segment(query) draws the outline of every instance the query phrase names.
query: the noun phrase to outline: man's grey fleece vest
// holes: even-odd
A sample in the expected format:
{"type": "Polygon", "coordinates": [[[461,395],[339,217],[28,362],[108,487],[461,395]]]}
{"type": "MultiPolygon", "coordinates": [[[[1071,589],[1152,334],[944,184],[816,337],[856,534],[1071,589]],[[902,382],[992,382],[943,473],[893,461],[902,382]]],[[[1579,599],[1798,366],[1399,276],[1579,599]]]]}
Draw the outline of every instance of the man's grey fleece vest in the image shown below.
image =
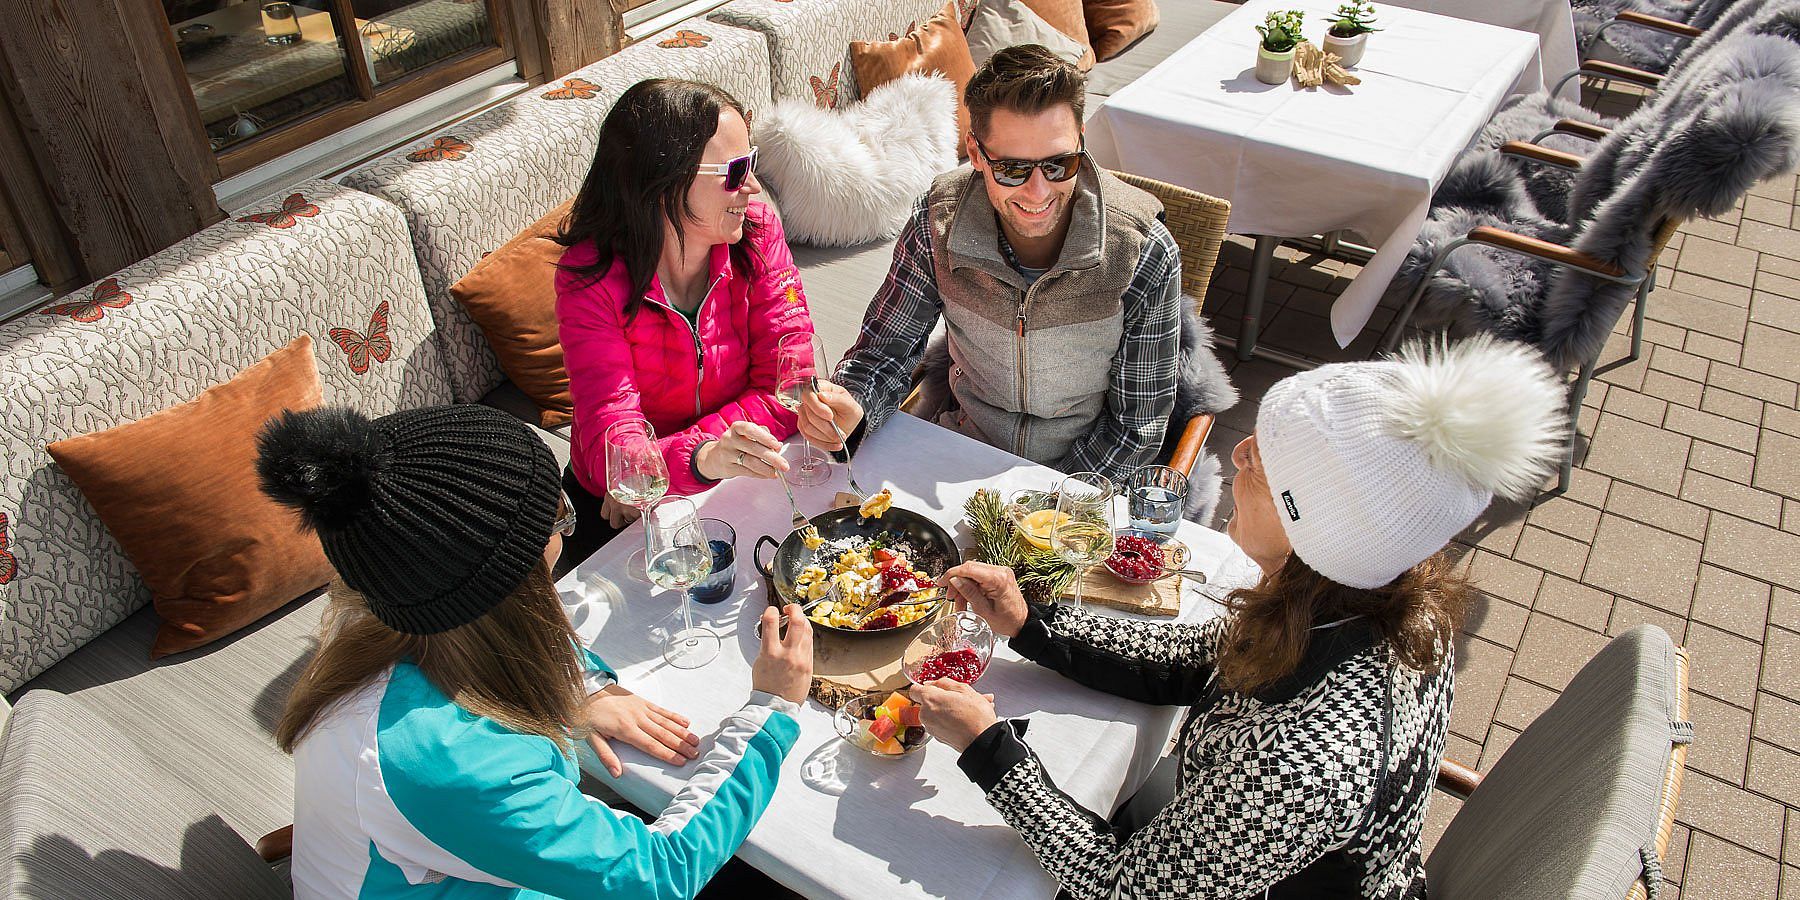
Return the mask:
{"type": "Polygon", "coordinates": [[[927,196],[936,282],[943,304],[951,361],[949,388],[958,408],[941,415],[939,423],[1038,463],[1056,465],[1077,439],[1092,429],[1103,412],[1123,326],[1121,296],[1134,276],[1150,224],[1163,211],[1159,200],[1084,162],[1072,203],[1072,218],[1059,260],[1027,291],[1025,279],[1001,257],[998,219],[977,173],[967,166],[938,176],[927,196]]]}

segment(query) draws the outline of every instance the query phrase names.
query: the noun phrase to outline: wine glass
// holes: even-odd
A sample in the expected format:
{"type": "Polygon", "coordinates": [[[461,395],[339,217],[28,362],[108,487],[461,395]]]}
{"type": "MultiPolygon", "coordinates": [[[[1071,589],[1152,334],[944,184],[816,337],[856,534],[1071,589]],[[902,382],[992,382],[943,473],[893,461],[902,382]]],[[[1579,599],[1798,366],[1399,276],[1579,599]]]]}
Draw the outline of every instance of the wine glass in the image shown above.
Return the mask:
{"type": "MultiPolygon", "coordinates": [[[[821,342],[815,333],[794,332],[781,337],[777,350],[777,400],[784,408],[797,413],[807,392],[811,390],[826,357],[821,342]]],[[[829,478],[829,461],[822,452],[816,450],[802,432],[803,450],[798,464],[790,476],[793,483],[805,486],[823,484],[829,478]]]]}
{"type": "Polygon", "coordinates": [[[648,577],[659,587],[676,590],[682,614],[682,628],[663,643],[664,659],[675,668],[688,669],[704,666],[716,657],[720,646],[720,638],[708,629],[694,625],[688,588],[710,574],[713,559],[706,536],[692,501],[684,497],[666,497],[652,504],[645,512],[645,529],[647,537],[648,577]]]}
{"type": "MultiPolygon", "coordinates": [[[[606,480],[609,495],[619,503],[637,508],[641,513],[667,493],[669,485],[669,474],[653,427],[644,418],[630,418],[610,424],[604,432],[606,480]]],[[[646,560],[642,551],[634,551],[627,561],[627,570],[633,577],[642,578],[646,568],[646,560]]]]}
{"type": "Polygon", "coordinates": [[[1060,558],[1075,568],[1076,574],[1073,607],[1079,611],[1083,599],[1086,570],[1110,556],[1114,545],[1114,534],[1111,522],[1112,502],[1116,490],[1110,479],[1093,471],[1066,476],[1057,488],[1056,515],[1052,521],[1051,546],[1060,558]]]}

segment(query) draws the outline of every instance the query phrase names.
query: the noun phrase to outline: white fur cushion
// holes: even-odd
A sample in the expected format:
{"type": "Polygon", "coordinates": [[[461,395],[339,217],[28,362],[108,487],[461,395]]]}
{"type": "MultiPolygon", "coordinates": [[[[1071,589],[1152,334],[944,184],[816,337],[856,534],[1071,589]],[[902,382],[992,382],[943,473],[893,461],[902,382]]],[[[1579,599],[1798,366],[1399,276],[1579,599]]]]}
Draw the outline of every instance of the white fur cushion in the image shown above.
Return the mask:
{"type": "Polygon", "coordinates": [[[848,246],[890,237],[899,230],[916,199],[925,193],[936,175],[957,165],[954,85],[939,75],[908,74],[875,88],[858,104],[839,110],[821,109],[809,101],[781,100],[755,117],[754,142],[759,146],[759,174],[781,199],[783,226],[790,240],[825,246],[848,246]]]}
{"type": "Polygon", "coordinates": [[[1088,48],[1050,25],[1022,2],[998,2],[994,0],[982,0],[971,18],[966,36],[974,63],[979,69],[995,52],[1006,47],[1023,44],[1039,44],[1072,64],[1078,64],[1088,48]]]}

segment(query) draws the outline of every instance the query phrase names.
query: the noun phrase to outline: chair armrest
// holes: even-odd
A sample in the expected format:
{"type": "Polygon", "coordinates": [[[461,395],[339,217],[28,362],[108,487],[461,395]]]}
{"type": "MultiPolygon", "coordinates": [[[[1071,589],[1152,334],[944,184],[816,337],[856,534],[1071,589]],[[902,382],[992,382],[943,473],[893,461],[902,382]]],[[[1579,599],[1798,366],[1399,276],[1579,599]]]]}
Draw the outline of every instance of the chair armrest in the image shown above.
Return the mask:
{"type": "Polygon", "coordinates": [[[916,413],[922,392],[922,385],[916,383],[898,406],[898,410],[911,414],[916,413]]]}
{"type": "Polygon", "coordinates": [[[1454,761],[1446,758],[1441,761],[1435,787],[1459,799],[1467,799],[1479,787],[1482,777],[1481,773],[1454,761]]]}
{"type": "Polygon", "coordinates": [[[1673,35],[1690,38],[1698,37],[1704,33],[1702,29],[1680,22],[1635,11],[1623,11],[1615,14],[1614,21],[1665,32],[1673,35]]]}
{"type": "Polygon", "coordinates": [[[1596,141],[1602,140],[1612,133],[1611,129],[1593,124],[1565,118],[1557,121],[1551,128],[1552,133],[1561,133],[1596,141]]]}
{"type": "Polygon", "coordinates": [[[293,841],[293,825],[290,824],[268,833],[257,840],[255,850],[265,862],[274,863],[291,856],[293,841]]]}
{"type": "Polygon", "coordinates": [[[1499,150],[1503,155],[1519,157],[1559,168],[1570,170],[1580,169],[1584,159],[1577,155],[1552,149],[1528,142],[1515,140],[1505,142],[1499,150]]]}
{"type": "Polygon", "coordinates": [[[1469,233],[1467,240],[1519,253],[1610,278],[1623,278],[1627,275],[1622,268],[1614,264],[1604,262],[1589,255],[1561,245],[1515,233],[1491,226],[1478,226],[1469,233]]]}
{"type": "Polygon", "coordinates": [[[1201,454],[1203,445],[1214,423],[1214,416],[1210,414],[1200,414],[1190,418],[1185,426],[1177,445],[1167,463],[1169,467],[1181,472],[1184,476],[1190,475],[1201,454]]]}
{"type": "Polygon", "coordinates": [[[1589,75],[1619,80],[1651,88],[1658,88],[1663,80],[1663,76],[1652,72],[1607,61],[1590,59],[1582,62],[1580,68],[1581,72],[1589,75]]]}

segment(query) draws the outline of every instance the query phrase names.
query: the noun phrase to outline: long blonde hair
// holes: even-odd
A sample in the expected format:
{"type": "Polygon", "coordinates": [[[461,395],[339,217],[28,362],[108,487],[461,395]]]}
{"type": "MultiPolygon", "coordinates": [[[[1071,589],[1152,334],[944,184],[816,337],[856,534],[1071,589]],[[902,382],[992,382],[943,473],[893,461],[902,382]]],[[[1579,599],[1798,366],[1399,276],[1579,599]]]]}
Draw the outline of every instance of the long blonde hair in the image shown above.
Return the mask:
{"type": "Polygon", "coordinates": [[[337,579],[332,586],[320,647],[291,692],[275,733],[279,747],[290,754],[327,710],[399,661],[411,659],[437,688],[468,713],[492,719],[519,733],[541,735],[553,741],[566,754],[573,753],[573,741],[584,734],[578,718],[584,700],[583,667],[577,649],[577,638],[563,610],[546,565],[540,562],[508,597],[484,615],[460,627],[429,636],[398,633],[371,614],[364,596],[337,579]]]}

